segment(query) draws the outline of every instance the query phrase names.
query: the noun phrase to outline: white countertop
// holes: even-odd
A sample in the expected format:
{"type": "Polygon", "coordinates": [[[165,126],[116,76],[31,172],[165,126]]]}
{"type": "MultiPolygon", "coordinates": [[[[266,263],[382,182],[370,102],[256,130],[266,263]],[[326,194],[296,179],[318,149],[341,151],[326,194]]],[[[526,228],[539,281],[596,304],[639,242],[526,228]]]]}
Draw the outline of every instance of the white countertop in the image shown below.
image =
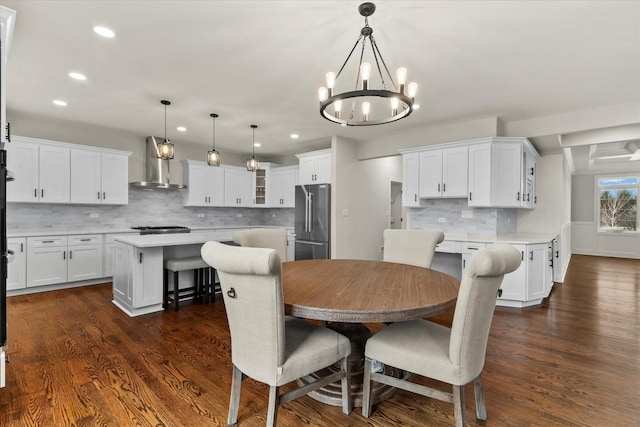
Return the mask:
{"type": "Polygon", "coordinates": [[[445,234],[445,241],[475,242],[476,243],[493,243],[526,244],[548,243],[557,237],[554,233],[513,233],[499,236],[491,235],[461,234],[460,235],[452,234],[445,234]]]}
{"type": "Polygon", "coordinates": [[[158,247],[175,246],[197,244],[202,244],[208,241],[230,241],[234,232],[233,229],[225,230],[193,231],[189,233],[159,234],[151,235],[126,235],[114,236],[114,241],[120,242],[141,248],[150,247],[158,247]]]}
{"type": "MultiPolygon", "coordinates": [[[[7,237],[11,238],[18,237],[56,236],[65,235],[107,234],[134,234],[140,232],[137,230],[133,230],[128,226],[90,226],[86,227],[67,228],[65,227],[50,228],[7,230],[7,237]]],[[[202,226],[190,226],[192,233],[198,231],[215,231],[236,230],[250,228],[284,228],[293,233],[293,227],[287,227],[252,225],[246,226],[234,226],[224,227],[202,226]]]]}

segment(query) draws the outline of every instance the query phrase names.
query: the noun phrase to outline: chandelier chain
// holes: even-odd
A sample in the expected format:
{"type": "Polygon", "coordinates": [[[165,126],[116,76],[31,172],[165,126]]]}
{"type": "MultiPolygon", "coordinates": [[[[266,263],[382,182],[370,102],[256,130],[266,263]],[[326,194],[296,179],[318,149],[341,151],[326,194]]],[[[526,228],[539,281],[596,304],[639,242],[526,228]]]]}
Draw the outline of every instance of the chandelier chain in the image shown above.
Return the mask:
{"type": "Polygon", "coordinates": [[[384,80],[383,74],[380,69],[380,67],[378,63],[378,59],[376,55],[376,51],[380,59],[394,88],[397,90],[397,87],[382,55],[380,52],[373,36],[370,36],[374,55],[380,76],[382,80],[383,87],[386,89],[386,86],[384,80]]]}

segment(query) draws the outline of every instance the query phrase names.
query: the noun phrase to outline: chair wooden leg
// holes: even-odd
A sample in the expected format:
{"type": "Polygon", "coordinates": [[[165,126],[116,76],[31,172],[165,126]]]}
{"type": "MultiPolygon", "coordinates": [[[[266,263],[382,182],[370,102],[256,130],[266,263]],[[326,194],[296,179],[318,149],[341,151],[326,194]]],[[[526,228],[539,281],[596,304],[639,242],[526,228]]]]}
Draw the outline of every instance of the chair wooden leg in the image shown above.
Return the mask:
{"type": "Polygon", "coordinates": [[[348,415],[352,411],[353,405],[351,390],[351,379],[350,358],[346,357],[341,360],[341,370],[345,373],[345,377],[341,378],[342,396],[342,401],[343,413],[348,415]]]}
{"type": "Polygon", "coordinates": [[[269,400],[268,409],[267,420],[266,427],[274,427],[276,424],[278,407],[279,403],[279,387],[275,386],[271,386],[269,392],[269,400]]]}
{"type": "Polygon", "coordinates": [[[242,373],[234,364],[233,369],[230,400],[228,418],[228,425],[232,425],[236,424],[237,420],[238,411],[240,398],[241,384],[243,377],[242,373]]]}
{"type": "Polygon", "coordinates": [[[485,403],[483,394],[482,385],[482,379],[480,373],[474,381],[474,392],[476,408],[476,415],[479,420],[486,420],[487,418],[485,403]]]}
{"type": "Polygon", "coordinates": [[[364,371],[363,384],[362,407],[362,415],[366,418],[370,417],[371,411],[371,359],[365,356],[364,371]]]}
{"type": "Polygon", "coordinates": [[[456,427],[464,427],[466,424],[465,403],[464,392],[464,385],[459,386],[453,385],[453,394],[454,414],[456,425],[456,427]]]}

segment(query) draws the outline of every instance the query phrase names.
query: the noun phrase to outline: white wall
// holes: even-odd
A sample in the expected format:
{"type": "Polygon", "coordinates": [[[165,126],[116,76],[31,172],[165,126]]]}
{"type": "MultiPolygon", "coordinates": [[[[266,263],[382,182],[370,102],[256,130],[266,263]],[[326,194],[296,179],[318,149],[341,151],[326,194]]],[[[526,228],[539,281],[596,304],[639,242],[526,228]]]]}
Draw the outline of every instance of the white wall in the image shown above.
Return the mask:
{"type": "Polygon", "coordinates": [[[333,148],[335,171],[333,185],[333,210],[334,216],[332,233],[333,239],[333,258],[382,260],[380,249],[383,243],[382,234],[384,229],[388,227],[390,184],[391,180],[402,181],[402,161],[399,155],[361,161],[357,159],[357,145],[352,141],[341,138],[334,138],[333,148]]]}

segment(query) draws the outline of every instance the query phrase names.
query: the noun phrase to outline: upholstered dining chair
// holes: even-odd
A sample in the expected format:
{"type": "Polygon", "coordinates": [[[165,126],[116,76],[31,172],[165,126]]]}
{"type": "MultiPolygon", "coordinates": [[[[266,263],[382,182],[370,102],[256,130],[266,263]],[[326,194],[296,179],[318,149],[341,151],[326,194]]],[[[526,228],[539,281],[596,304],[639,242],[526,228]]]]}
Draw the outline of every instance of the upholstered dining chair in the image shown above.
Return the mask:
{"type": "Polygon", "coordinates": [[[385,229],[383,233],[384,246],[383,257],[383,261],[406,264],[428,268],[431,266],[435,252],[436,245],[444,240],[444,233],[438,230],[389,229],[385,229]]]}
{"type": "Polygon", "coordinates": [[[372,336],[366,343],[362,410],[365,417],[371,415],[371,381],[379,382],[422,395],[454,404],[454,414],[457,427],[466,425],[464,393],[464,386],[473,380],[477,419],[486,420],[486,411],[482,390],[481,372],[483,368],[488,337],[499,288],[504,275],[517,269],[521,262],[521,253],[510,245],[496,244],[473,255],[462,278],[451,329],[423,319],[393,323],[372,336]],[[448,393],[411,382],[371,372],[373,360],[422,376],[453,385],[453,393],[448,393]]]}
{"type": "Polygon", "coordinates": [[[228,425],[234,425],[237,420],[241,383],[247,377],[270,385],[267,426],[275,426],[278,406],[326,385],[341,380],[343,413],[350,414],[352,407],[349,358],[351,347],[349,339],[334,331],[284,314],[283,289],[281,279],[281,266],[280,257],[274,249],[236,247],[214,242],[206,242],[201,249],[202,258],[218,271],[230,330],[233,371],[228,419],[228,425]],[[341,368],[332,374],[280,395],[279,387],[338,362],[341,368]]]}
{"type": "Polygon", "coordinates": [[[244,247],[265,248],[275,249],[280,258],[281,261],[287,261],[287,230],[283,229],[267,229],[257,228],[255,229],[243,230],[234,233],[232,237],[234,242],[244,247]]]}

